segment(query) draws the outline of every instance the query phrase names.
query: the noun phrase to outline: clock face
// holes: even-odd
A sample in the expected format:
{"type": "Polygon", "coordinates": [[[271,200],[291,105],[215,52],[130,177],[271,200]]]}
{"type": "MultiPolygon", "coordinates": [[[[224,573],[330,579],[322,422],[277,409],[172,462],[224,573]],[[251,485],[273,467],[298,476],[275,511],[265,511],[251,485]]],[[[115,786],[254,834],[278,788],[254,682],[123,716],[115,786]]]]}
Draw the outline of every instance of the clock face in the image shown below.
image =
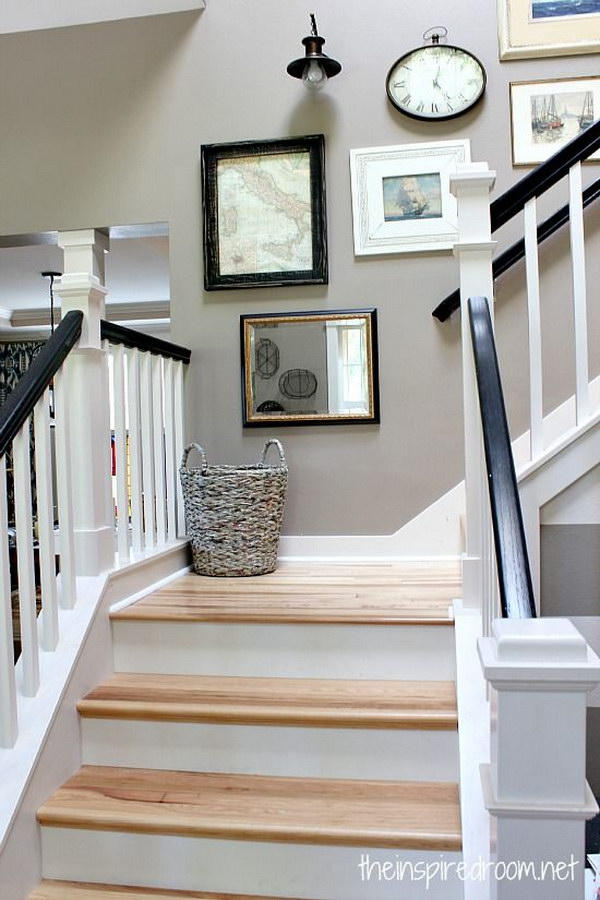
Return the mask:
{"type": "Polygon", "coordinates": [[[435,44],[416,49],[406,54],[394,63],[388,74],[386,84],[388,96],[393,105],[406,115],[423,120],[441,120],[453,118],[464,113],[477,103],[485,90],[486,76],[483,66],[474,56],[463,49],[448,45],[435,44]]]}

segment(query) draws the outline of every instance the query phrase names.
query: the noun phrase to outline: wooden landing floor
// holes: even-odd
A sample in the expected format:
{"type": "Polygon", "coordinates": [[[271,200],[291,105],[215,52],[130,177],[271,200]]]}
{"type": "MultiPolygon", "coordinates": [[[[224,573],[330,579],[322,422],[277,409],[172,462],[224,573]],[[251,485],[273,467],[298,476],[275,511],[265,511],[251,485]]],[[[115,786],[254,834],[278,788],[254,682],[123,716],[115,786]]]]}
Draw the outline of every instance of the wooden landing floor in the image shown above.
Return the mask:
{"type": "Polygon", "coordinates": [[[115,620],[236,622],[273,623],[293,622],[377,624],[451,624],[451,603],[461,592],[459,563],[438,563],[416,562],[397,564],[358,565],[354,566],[285,563],[273,574],[246,578],[215,578],[188,574],[111,616],[115,620]]]}

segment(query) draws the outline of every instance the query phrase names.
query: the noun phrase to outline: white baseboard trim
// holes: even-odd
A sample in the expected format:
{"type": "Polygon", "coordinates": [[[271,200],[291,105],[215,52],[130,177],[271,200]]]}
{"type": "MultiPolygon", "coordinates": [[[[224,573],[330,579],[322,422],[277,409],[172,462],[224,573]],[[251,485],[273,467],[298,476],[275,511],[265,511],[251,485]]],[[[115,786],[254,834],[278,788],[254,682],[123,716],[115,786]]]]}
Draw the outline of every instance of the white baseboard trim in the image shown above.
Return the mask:
{"type": "Polygon", "coordinates": [[[465,506],[464,482],[457,485],[392,535],[283,535],[280,541],[279,554],[281,561],[315,561],[331,563],[356,564],[374,562],[391,562],[399,560],[458,559],[463,553],[462,521],[465,506]]]}

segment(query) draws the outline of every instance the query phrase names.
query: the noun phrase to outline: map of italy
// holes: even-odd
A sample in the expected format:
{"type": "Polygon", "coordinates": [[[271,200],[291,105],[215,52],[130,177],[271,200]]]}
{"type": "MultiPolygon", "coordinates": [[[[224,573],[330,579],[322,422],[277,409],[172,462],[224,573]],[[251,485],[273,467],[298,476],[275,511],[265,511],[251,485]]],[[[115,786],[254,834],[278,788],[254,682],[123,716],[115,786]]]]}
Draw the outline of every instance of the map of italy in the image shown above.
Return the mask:
{"type": "Polygon", "coordinates": [[[221,275],[301,271],[311,270],[313,264],[310,191],[310,155],[306,152],[299,152],[223,159],[219,161],[217,171],[219,249],[219,270],[221,275]]]}

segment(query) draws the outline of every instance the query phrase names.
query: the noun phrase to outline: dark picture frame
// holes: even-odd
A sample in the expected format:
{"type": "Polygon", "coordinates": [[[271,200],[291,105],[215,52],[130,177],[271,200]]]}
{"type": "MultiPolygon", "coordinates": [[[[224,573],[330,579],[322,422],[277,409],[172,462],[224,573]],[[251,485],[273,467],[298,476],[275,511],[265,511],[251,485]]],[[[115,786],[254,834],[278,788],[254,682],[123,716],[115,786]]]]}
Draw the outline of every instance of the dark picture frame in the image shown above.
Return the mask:
{"type": "Polygon", "coordinates": [[[204,282],[206,291],[241,288],[328,283],[325,186],[325,142],[322,134],[282,139],[205,145],[201,147],[204,235],[204,282]]]}
{"type": "Polygon", "coordinates": [[[243,427],[260,427],[317,425],[380,424],[377,316],[376,308],[240,315],[241,376],[243,427]]]}

